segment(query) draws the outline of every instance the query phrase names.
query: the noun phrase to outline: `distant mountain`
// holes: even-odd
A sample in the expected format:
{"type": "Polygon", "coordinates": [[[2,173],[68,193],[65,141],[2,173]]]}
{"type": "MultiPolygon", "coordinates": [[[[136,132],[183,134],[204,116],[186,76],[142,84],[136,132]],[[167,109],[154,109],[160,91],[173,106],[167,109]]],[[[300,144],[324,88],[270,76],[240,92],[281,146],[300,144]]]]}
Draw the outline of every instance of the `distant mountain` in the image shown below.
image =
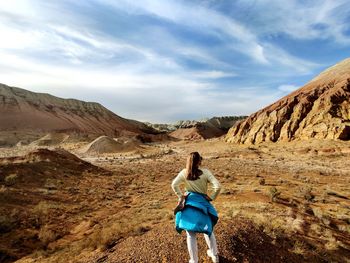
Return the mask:
{"type": "Polygon", "coordinates": [[[245,120],[238,123],[231,128],[226,137],[227,141],[232,142],[250,144],[265,142],[273,142],[282,141],[301,140],[313,138],[322,139],[331,139],[350,140],[350,58],[345,60],[327,69],[303,87],[295,91],[269,106],[251,115],[245,120]]]}
{"type": "Polygon", "coordinates": [[[192,140],[203,139],[208,139],[221,136],[225,134],[234,123],[247,117],[245,116],[226,116],[222,117],[214,117],[209,119],[199,120],[180,120],[173,124],[157,124],[145,123],[155,129],[161,132],[169,132],[172,137],[180,139],[188,139],[192,140]]]}
{"type": "Polygon", "coordinates": [[[47,94],[31,92],[23,89],[0,84],[0,131],[20,131],[43,132],[74,132],[88,134],[105,135],[117,137],[123,135],[138,135],[148,133],[155,133],[153,129],[140,122],[123,118],[110,111],[98,103],[90,102],[86,102],[74,99],[63,99],[47,94]]]}
{"type": "Polygon", "coordinates": [[[236,122],[246,118],[248,116],[224,116],[222,117],[216,117],[208,118],[201,120],[180,120],[175,123],[171,124],[154,124],[146,122],[145,124],[157,130],[165,132],[171,132],[181,128],[191,128],[200,126],[213,127],[217,128],[221,130],[226,131],[230,129],[233,125],[236,122]]]}

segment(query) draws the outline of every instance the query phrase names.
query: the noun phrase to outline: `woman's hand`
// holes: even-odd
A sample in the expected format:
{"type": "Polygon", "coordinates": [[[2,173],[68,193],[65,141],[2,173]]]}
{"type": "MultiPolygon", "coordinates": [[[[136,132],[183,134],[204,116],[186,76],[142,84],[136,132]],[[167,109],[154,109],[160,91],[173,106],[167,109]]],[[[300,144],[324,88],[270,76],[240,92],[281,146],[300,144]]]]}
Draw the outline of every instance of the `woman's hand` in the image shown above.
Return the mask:
{"type": "Polygon", "coordinates": [[[174,210],[174,215],[176,215],[176,213],[183,210],[185,206],[185,197],[186,199],[185,195],[182,195],[179,199],[177,203],[177,205],[174,210]]]}
{"type": "Polygon", "coordinates": [[[205,195],[206,200],[210,202],[213,201],[208,195],[205,195]]]}

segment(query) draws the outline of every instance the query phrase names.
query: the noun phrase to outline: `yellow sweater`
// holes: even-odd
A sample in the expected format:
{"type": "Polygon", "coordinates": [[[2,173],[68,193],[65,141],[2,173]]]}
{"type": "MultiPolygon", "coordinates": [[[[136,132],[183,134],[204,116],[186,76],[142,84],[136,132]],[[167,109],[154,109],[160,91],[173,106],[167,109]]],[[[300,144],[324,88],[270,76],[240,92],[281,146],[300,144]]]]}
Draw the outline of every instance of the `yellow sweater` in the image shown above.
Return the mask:
{"type": "Polygon", "coordinates": [[[189,191],[196,192],[204,194],[207,194],[208,187],[208,183],[211,183],[212,185],[213,192],[210,197],[213,201],[217,197],[220,192],[221,188],[221,186],[219,182],[214,176],[208,169],[201,169],[203,168],[199,169],[204,173],[196,180],[187,180],[186,177],[186,169],[183,169],[176,177],[172,182],[172,188],[173,190],[180,199],[183,194],[179,187],[183,182],[185,186],[185,191],[189,191]]]}

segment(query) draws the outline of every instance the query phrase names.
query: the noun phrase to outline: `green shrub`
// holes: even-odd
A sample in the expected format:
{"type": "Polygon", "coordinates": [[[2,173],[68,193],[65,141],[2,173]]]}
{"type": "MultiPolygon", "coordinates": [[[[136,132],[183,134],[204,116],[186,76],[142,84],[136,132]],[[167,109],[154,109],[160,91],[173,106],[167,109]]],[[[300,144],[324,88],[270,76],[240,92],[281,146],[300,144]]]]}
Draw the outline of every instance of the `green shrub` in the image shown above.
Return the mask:
{"type": "Polygon", "coordinates": [[[7,176],[6,176],[4,180],[5,185],[8,186],[13,186],[16,182],[18,178],[17,174],[11,174],[7,176]]]}
{"type": "Polygon", "coordinates": [[[278,198],[281,193],[281,192],[278,191],[276,187],[271,187],[269,190],[269,194],[272,202],[275,202],[278,198]]]}

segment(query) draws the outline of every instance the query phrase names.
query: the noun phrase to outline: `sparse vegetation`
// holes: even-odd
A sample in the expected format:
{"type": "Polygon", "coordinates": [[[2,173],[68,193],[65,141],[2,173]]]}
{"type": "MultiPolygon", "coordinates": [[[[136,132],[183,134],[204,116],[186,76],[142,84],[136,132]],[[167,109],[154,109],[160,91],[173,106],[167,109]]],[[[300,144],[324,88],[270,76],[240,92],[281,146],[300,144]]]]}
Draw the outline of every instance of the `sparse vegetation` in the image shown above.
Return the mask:
{"type": "Polygon", "coordinates": [[[295,242],[293,248],[293,250],[292,251],[297,254],[303,255],[307,250],[306,246],[304,242],[298,240],[298,241],[295,242]]]}
{"type": "Polygon", "coordinates": [[[52,242],[56,240],[57,238],[57,233],[53,230],[51,229],[49,225],[43,225],[45,226],[41,227],[38,235],[39,239],[43,244],[46,247],[52,242]]]}
{"type": "MultiPolygon", "coordinates": [[[[89,166],[81,176],[71,176],[81,168],[72,166],[68,169],[62,164],[50,166],[54,163],[48,158],[31,159],[25,166],[34,167],[23,180],[33,179],[24,185],[31,185],[18,191],[17,187],[8,187],[3,184],[0,188],[1,202],[18,198],[17,204],[23,204],[23,210],[12,215],[13,208],[0,208],[8,212],[8,217],[3,220],[5,228],[12,229],[6,235],[14,235],[13,240],[24,240],[24,236],[14,236],[19,232],[38,241],[33,246],[37,246],[29,256],[39,262],[58,262],[88,258],[92,255],[109,255],[131,240],[143,240],[146,236],[155,238],[152,233],[161,227],[168,226],[172,230],[162,234],[167,238],[174,233],[172,208],[177,201],[169,186],[172,179],[184,165],[183,152],[197,150],[203,152],[204,157],[212,154],[212,145],[219,147],[214,158],[204,158],[203,165],[212,170],[222,184],[224,190],[214,204],[217,208],[220,218],[218,226],[231,222],[231,227],[241,220],[247,220],[268,239],[268,243],[278,245],[285,241],[288,245],[280,250],[304,258],[312,262],[319,262],[321,258],[331,262],[341,256],[342,248],[349,248],[349,244],[339,240],[339,236],[349,236],[349,214],[347,214],[350,204],[346,197],[347,174],[334,177],[320,175],[318,171],[325,168],[314,159],[310,162],[292,154],[288,147],[275,149],[266,147],[255,147],[251,150],[244,148],[232,149],[218,141],[197,143],[182,142],[166,147],[174,149],[173,154],[157,156],[156,151],[162,152],[162,145],[148,146],[155,152],[139,152],[134,155],[130,154],[100,156],[93,159],[95,163],[112,171],[111,176],[104,176],[89,166]],[[46,160],[44,169],[34,165],[41,160],[46,160]],[[141,159],[140,154],[154,157],[141,159]],[[286,156],[282,161],[279,156],[282,152],[286,156]],[[251,156],[258,152],[263,158],[251,156]],[[45,189],[50,191],[49,195],[44,193],[45,189]]],[[[237,245],[243,245],[247,238],[245,227],[239,235],[233,237],[237,245]]],[[[18,171],[7,168],[6,174],[0,174],[0,181],[4,183],[5,177],[18,171]]],[[[342,167],[340,163],[333,164],[336,160],[332,159],[333,174],[342,167]]],[[[239,249],[243,254],[259,240],[239,249]]],[[[175,242],[177,246],[183,241],[182,236],[175,235],[175,242]]],[[[226,237],[218,235],[222,246],[226,237]]],[[[156,241],[163,240],[162,236],[158,236],[156,241]]],[[[141,247],[143,243],[135,242],[141,247]]]]}
{"type": "Polygon", "coordinates": [[[269,189],[269,193],[270,199],[272,202],[276,202],[281,193],[282,192],[278,191],[276,187],[270,187],[269,189]]]}
{"type": "Polygon", "coordinates": [[[7,215],[0,215],[0,233],[6,233],[10,231],[15,227],[15,224],[14,219],[7,215]]]}
{"type": "Polygon", "coordinates": [[[260,186],[261,185],[265,185],[265,179],[264,178],[260,178],[259,181],[260,186]]]}
{"type": "Polygon", "coordinates": [[[300,193],[301,195],[306,201],[310,202],[314,201],[315,196],[312,192],[312,188],[308,186],[304,187],[303,186],[300,190],[300,193]]]}
{"type": "Polygon", "coordinates": [[[11,186],[15,185],[17,180],[18,180],[18,175],[16,174],[9,174],[11,175],[6,176],[4,180],[5,185],[7,186],[11,186]]]}

